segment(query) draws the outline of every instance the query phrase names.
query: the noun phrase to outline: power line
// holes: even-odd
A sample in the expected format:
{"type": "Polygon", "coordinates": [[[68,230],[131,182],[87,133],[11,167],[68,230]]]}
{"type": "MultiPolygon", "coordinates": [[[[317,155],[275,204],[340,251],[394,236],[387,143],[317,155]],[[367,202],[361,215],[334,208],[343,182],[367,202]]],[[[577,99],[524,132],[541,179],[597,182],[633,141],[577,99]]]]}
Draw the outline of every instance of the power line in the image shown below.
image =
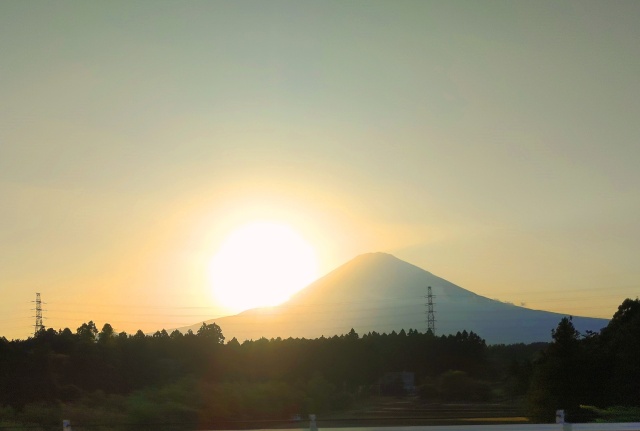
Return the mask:
{"type": "MultiPolygon", "coordinates": [[[[189,326],[192,322],[181,322],[176,320],[188,319],[199,320],[203,319],[207,320],[218,319],[226,316],[213,316],[209,314],[188,312],[192,311],[209,309],[212,307],[198,306],[185,307],[173,306],[138,306],[130,304],[122,304],[117,307],[121,309],[119,313],[109,313],[108,309],[117,305],[105,304],[90,304],[82,303],[83,314],[90,313],[129,316],[134,316],[156,317],[159,321],[155,319],[134,320],[115,320],[111,318],[105,319],[112,323],[118,322],[122,325],[157,325],[169,327],[189,326]],[[185,313],[164,314],[161,310],[174,311],[185,310],[185,313]],[[148,309],[147,313],[140,314],[133,312],[137,308],[148,309]],[[131,313],[123,312],[123,306],[132,308],[131,313]],[[95,311],[87,310],[86,304],[91,308],[97,306],[95,311]],[[103,307],[107,309],[98,310],[103,307]]],[[[378,299],[361,299],[357,301],[339,300],[316,302],[312,304],[295,304],[296,311],[286,308],[278,313],[281,317],[295,315],[304,315],[307,322],[310,315],[317,315],[316,321],[323,321],[324,315],[331,314],[331,320],[336,321],[336,309],[330,310],[317,310],[318,305],[331,305],[338,306],[342,305],[345,309],[341,309],[338,314],[346,321],[348,317],[344,315],[368,311],[374,311],[388,313],[394,309],[406,316],[414,313],[408,313],[401,311],[404,307],[407,311],[410,306],[415,304],[417,297],[409,297],[404,300],[394,301],[395,304],[382,307],[349,307],[349,305],[356,304],[377,303],[378,299]],[[309,310],[304,311],[305,307],[309,310]],[[312,307],[316,309],[308,309],[312,307]]],[[[608,290],[606,294],[582,295],[581,300],[604,298],[611,298],[612,292],[625,296],[630,296],[623,293],[631,290],[635,290],[637,286],[615,286],[608,290]]],[[[578,315],[589,310],[602,310],[602,305],[594,306],[579,305],[571,307],[571,312],[561,311],[541,310],[563,314],[569,314],[578,315]]],[[[48,315],[48,319],[59,320],[68,320],[82,322],[84,318],[73,318],[67,314],[70,310],[65,307],[53,311],[53,316],[48,315]],[[61,314],[56,316],[56,312],[61,314]]],[[[558,303],[575,300],[568,298],[551,299],[548,295],[538,301],[532,301],[528,308],[532,308],[532,304],[553,303],[558,303]]],[[[39,314],[36,308],[36,324],[33,328],[37,330],[44,328],[42,311],[42,300],[39,314]],[[38,323],[42,326],[37,327],[38,323]],[[42,320],[38,321],[38,317],[42,320]]],[[[593,289],[582,288],[554,292],[565,296],[582,291],[593,291],[593,289]]],[[[509,310],[493,310],[487,319],[500,318],[501,311],[509,310]]],[[[517,295],[540,293],[540,291],[518,291],[517,295]]],[[[21,327],[17,325],[1,325],[5,330],[21,327]]],[[[17,317],[11,319],[5,318],[0,320],[9,320],[14,321],[21,318],[17,317]]],[[[68,305],[73,304],[65,301],[57,303],[68,305]]],[[[486,320],[477,316],[474,321],[486,320]]],[[[610,315],[599,317],[602,318],[610,318],[610,315]]],[[[78,308],[74,308],[73,311],[77,314],[78,308]]],[[[97,316],[91,316],[95,321],[97,316]]],[[[97,319],[105,320],[102,316],[97,319]]]]}
{"type": "MultiPolygon", "coordinates": [[[[386,305],[378,307],[346,308],[339,311],[335,309],[329,310],[281,310],[274,314],[279,318],[300,316],[302,321],[345,320],[351,320],[360,318],[352,315],[364,312],[377,312],[378,315],[390,313],[395,314],[400,313],[405,316],[421,314],[425,312],[410,312],[417,309],[414,301],[403,304],[386,305]],[[331,315],[330,319],[326,318],[327,315],[331,315]]],[[[144,314],[145,317],[156,317],[163,320],[160,321],[148,319],[135,321],[126,319],[132,313],[115,313],[126,318],[119,319],[108,318],[109,323],[152,325],[166,325],[164,327],[189,325],[195,320],[203,318],[207,320],[220,319],[225,316],[212,317],[202,314],[169,315],[159,314],[144,314]],[[172,319],[168,321],[166,317],[189,319],[192,321],[177,321],[172,319]]],[[[478,310],[472,314],[478,316],[487,315],[487,319],[493,319],[500,318],[502,314],[512,312],[508,309],[491,309],[489,310],[478,310]]],[[[240,315],[240,318],[246,322],[269,314],[256,313],[249,315],[240,315]]],[[[69,319],[69,316],[55,314],[49,318],[56,319],[69,319]]],[[[581,309],[601,309],[601,305],[592,307],[581,307],[581,309]]],[[[84,317],[76,317],[71,320],[81,322],[84,317]]],[[[476,318],[477,322],[486,319],[476,318]]],[[[558,314],[567,314],[565,311],[558,314]]],[[[94,315],[93,320],[96,320],[94,315]]]]}
{"type": "MultiPolygon", "coordinates": [[[[505,302],[495,297],[497,295],[505,295],[525,297],[529,297],[533,295],[544,295],[544,298],[538,299],[530,299],[531,302],[540,303],[547,303],[567,301],[576,301],[571,297],[566,297],[572,294],[577,294],[581,292],[598,292],[604,289],[584,288],[577,289],[547,290],[519,290],[481,293],[469,291],[470,293],[479,295],[489,299],[505,302]],[[550,294],[562,295],[563,298],[554,299],[550,297],[550,294]]],[[[77,305],[86,310],[90,307],[95,307],[97,312],[104,308],[108,309],[113,308],[121,309],[125,308],[146,309],[155,309],[160,310],[164,309],[175,310],[203,310],[216,308],[211,306],[185,306],[159,305],[113,304],[98,303],[76,302],[64,301],[64,305],[77,305]]],[[[632,296],[636,296],[640,286],[632,285],[634,286],[611,286],[606,288],[606,293],[600,293],[593,295],[580,295],[581,300],[587,299],[608,298],[615,294],[623,296],[628,294],[624,292],[631,291],[632,296]]],[[[299,307],[305,306],[310,307],[315,307],[319,305],[330,305],[349,304],[371,302],[378,302],[378,299],[359,299],[356,301],[338,301],[316,302],[312,304],[295,304],[299,307]]],[[[413,301],[422,295],[418,296],[407,297],[407,300],[413,301]]],[[[62,302],[47,302],[48,305],[55,304],[59,304],[62,302]]]]}

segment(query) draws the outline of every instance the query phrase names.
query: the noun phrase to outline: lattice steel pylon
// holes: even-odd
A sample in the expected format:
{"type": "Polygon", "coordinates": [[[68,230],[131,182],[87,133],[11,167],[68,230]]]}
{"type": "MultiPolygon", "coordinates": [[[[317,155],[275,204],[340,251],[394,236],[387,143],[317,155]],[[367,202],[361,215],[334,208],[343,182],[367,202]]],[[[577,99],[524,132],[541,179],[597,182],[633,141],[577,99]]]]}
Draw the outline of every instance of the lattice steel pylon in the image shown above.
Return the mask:
{"type": "Polygon", "coordinates": [[[34,336],[38,334],[44,327],[43,324],[42,309],[42,305],[40,293],[36,293],[36,302],[35,300],[36,308],[35,307],[36,314],[35,319],[36,319],[34,327],[35,327],[34,336]]]}
{"type": "Polygon", "coordinates": [[[431,332],[432,335],[435,335],[435,319],[434,304],[432,290],[431,286],[428,286],[427,291],[427,332],[431,332]]]}

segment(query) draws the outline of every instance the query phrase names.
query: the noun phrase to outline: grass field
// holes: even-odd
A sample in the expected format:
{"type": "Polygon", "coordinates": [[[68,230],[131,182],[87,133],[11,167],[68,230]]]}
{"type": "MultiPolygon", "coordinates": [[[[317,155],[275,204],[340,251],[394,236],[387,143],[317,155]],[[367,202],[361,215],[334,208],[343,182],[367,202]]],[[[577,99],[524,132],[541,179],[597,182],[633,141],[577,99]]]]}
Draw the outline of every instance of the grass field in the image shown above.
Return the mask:
{"type": "Polygon", "coordinates": [[[389,426],[410,426],[472,424],[517,424],[528,423],[528,419],[524,414],[524,409],[517,403],[438,403],[428,402],[415,397],[396,398],[392,397],[374,397],[352,409],[343,413],[318,417],[317,421],[319,426],[328,427],[389,426]]]}

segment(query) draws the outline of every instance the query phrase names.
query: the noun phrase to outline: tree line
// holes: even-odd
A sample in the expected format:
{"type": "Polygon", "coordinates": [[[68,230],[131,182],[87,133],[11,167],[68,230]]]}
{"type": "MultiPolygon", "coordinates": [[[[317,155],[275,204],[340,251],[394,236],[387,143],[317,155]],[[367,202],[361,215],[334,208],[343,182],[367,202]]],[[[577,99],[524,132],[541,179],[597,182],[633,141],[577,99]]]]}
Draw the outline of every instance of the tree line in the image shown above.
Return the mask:
{"type": "Polygon", "coordinates": [[[532,417],[538,420],[550,420],[550,411],[561,408],[566,410],[569,420],[576,422],[592,420],[598,417],[612,417],[622,420],[640,421],[640,300],[626,299],[620,306],[607,326],[600,331],[581,334],[574,327],[570,317],[564,317],[552,332],[552,342],[533,364],[531,379],[528,391],[532,417]]]}
{"type": "Polygon", "coordinates": [[[105,421],[142,424],[160,421],[199,427],[213,427],[229,421],[284,419],[299,414],[328,412],[348,408],[360,399],[376,395],[401,395],[407,390],[400,381],[383,383],[385,374],[402,371],[414,373],[417,395],[427,402],[483,401],[520,399],[527,402],[531,418],[551,422],[555,409],[566,408],[570,419],[603,415],[610,406],[638,406],[640,395],[640,305],[637,299],[624,301],[607,327],[599,333],[578,334],[568,317],[562,320],[552,334],[552,343],[488,346],[477,333],[464,331],[449,335],[437,336],[412,329],[388,334],[370,332],[361,336],[352,329],[348,334],[314,339],[259,339],[239,343],[237,339],[226,340],[219,325],[204,323],[197,332],[159,331],[149,336],[138,330],[135,334],[116,333],[108,323],[99,330],[93,321],[84,323],[73,332],[68,328],[60,330],[44,329],[26,340],[7,340],[0,336],[0,423],[46,423],[48,418],[56,428],[62,415],[71,415],[83,422],[105,421]],[[592,406],[587,411],[581,405],[592,406]]]}

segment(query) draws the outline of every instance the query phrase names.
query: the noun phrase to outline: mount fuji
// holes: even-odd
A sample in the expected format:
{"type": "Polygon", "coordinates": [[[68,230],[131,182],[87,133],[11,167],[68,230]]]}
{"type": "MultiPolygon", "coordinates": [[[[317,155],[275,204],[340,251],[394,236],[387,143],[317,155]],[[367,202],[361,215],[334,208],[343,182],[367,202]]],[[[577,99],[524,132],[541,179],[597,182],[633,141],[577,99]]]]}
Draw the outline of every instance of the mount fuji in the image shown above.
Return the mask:
{"type": "MultiPolygon", "coordinates": [[[[551,341],[551,330],[555,328],[564,314],[529,309],[480,296],[418,267],[385,253],[370,253],[356,257],[303,289],[279,306],[253,309],[234,315],[206,321],[220,326],[227,340],[234,337],[240,340],[265,338],[307,338],[328,337],[347,333],[352,329],[361,334],[373,331],[380,333],[413,329],[425,332],[427,316],[427,285],[432,287],[435,316],[436,335],[450,334],[465,330],[475,332],[490,344],[551,341]]],[[[573,325],[581,332],[598,331],[609,323],[607,319],[573,316],[573,325]]],[[[195,333],[202,323],[178,329],[184,332],[191,328],[195,333]]]]}

